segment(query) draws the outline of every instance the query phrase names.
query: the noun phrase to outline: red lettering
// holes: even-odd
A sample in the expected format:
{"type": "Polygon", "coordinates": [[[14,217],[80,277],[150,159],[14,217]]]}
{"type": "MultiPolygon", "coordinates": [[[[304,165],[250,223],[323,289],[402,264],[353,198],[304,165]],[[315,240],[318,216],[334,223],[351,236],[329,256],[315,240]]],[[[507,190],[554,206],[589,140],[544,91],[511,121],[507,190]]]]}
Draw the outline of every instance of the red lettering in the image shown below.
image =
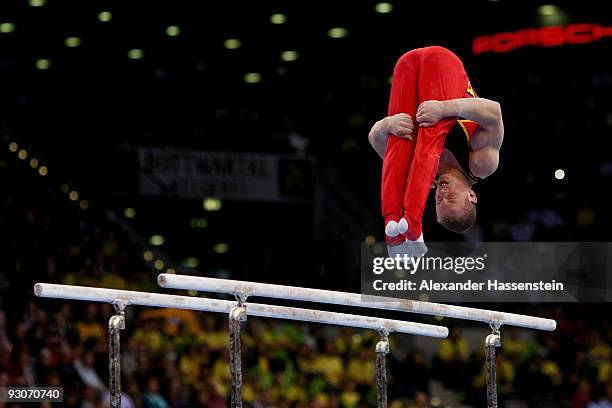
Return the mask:
{"type": "Polygon", "coordinates": [[[594,41],[591,35],[591,24],[571,24],[566,27],[566,39],[567,43],[572,44],[579,44],[590,43],[594,41]]]}
{"type": "Polygon", "coordinates": [[[474,55],[478,55],[480,54],[491,50],[490,40],[490,36],[480,36],[482,37],[478,37],[474,38],[472,46],[472,50],[474,55]]]}
{"type": "Polygon", "coordinates": [[[570,24],[566,26],[555,26],[545,27],[537,29],[533,28],[520,30],[515,32],[507,32],[499,33],[489,36],[483,36],[475,37],[472,43],[472,50],[474,55],[479,55],[486,52],[492,51],[498,53],[508,52],[526,46],[539,46],[546,47],[559,46],[567,44],[585,44],[598,41],[605,37],[612,37],[612,26],[603,27],[596,23],[581,23],[577,24],[570,24]]]}
{"type": "Polygon", "coordinates": [[[601,36],[604,37],[608,36],[612,36],[612,27],[602,27],[601,30],[601,36]]]}
{"type": "Polygon", "coordinates": [[[602,35],[602,30],[600,25],[598,24],[593,24],[592,27],[592,35],[593,41],[598,41],[601,39],[602,35]]]}
{"type": "Polygon", "coordinates": [[[491,40],[492,44],[492,48],[494,51],[499,53],[504,52],[508,52],[514,50],[517,46],[515,38],[515,34],[510,32],[500,33],[493,36],[491,40]]]}
{"type": "Polygon", "coordinates": [[[534,46],[539,44],[539,39],[538,30],[534,29],[526,29],[517,32],[517,45],[522,47],[523,46],[533,45],[534,46]]]}
{"type": "Polygon", "coordinates": [[[546,47],[553,46],[557,46],[565,44],[565,40],[564,31],[561,26],[554,26],[550,27],[545,27],[540,30],[540,39],[541,45],[546,47]]]}

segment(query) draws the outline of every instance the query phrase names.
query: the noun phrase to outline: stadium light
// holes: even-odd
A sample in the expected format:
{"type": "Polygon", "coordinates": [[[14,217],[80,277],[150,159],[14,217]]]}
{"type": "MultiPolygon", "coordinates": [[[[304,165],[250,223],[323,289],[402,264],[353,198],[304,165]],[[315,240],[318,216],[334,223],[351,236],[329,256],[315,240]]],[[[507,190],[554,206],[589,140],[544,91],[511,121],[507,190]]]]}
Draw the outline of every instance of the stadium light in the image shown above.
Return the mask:
{"type": "Polygon", "coordinates": [[[49,69],[50,65],[50,60],[48,59],[38,59],[35,64],[38,69],[41,70],[45,70],[49,69]]]}
{"type": "Polygon", "coordinates": [[[559,13],[559,8],[555,5],[547,4],[549,5],[543,5],[538,8],[538,11],[540,15],[546,16],[550,16],[555,15],[559,13]]]}
{"type": "Polygon", "coordinates": [[[229,247],[227,244],[223,243],[217,243],[219,244],[215,244],[213,248],[213,251],[218,254],[223,254],[229,251],[229,247]]]}
{"type": "Polygon", "coordinates": [[[331,28],[328,32],[328,36],[331,38],[336,39],[343,38],[347,36],[348,32],[345,28],[339,27],[333,27],[335,28],[331,28]]]}
{"type": "Polygon", "coordinates": [[[206,218],[193,218],[190,220],[190,224],[192,228],[206,228],[208,224],[208,222],[206,218]]]}
{"type": "Polygon", "coordinates": [[[287,16],[281,13],[275,13],[277,14],[272,14],[270,17],[270,22],[273,24],[285,24],[287,21],[287,16]]]}
{"type": "Polygon", "coordinates": [[[298,54],[296,51],[286,50],[288,51],[283,51],[281,54],[281,60],[286,62],[290,62],[295,61],[298,59],[298,54]]]}
{"type": "Polygon", "coordinates": [[[75,36],[66,38],[65,43],[66,46],[70,48],[73,48],[78,47],[81,43],[81,39],[78,37],[73,37],[75,36]]]}
{"type": "Polygon", "coordinates": [[[179,35],[180,33],[180,29],[179,27],[175,25],[170,25],[172,26],[167,27],[166,32],[167,35],[171,37],[174,37],[179,35]]]}
{"type": "Polygon", "coordinates": [[[385,3],[380,3],[376,4],[375,9],[377,13],[384,14],[391,13],[393,10],[393,6],[391,3],[383,2],[385,3]]]}
{"type": "Polygon", "coordinates": [[[186,267],[189,268],[197,268],[199,264],[199,262],[197,258],[191,257],[185,259],[182,264],[186,267]]]}
{"type": "Polygon", "coordinates": [[[75,201],[77,201],[79,198],[79,193],[75,190],[74,190],[70,192],[69,195],[70,200],[75,201]]]}
{"type": "Polygon", "coordinates": [[[111,21],[112,17],[112,13],[108,11],[103,11],[98,14],[98,20],[101,22],[107,22],[111,21]]]}
{"type": "Polygon", "coordinates": [[[285,15],[280,13],[275,13],[277,14],[273,14],[270,19],[271,23],[277,25],[284,24],[286,21],[286,17],[285,15]]]}
{"type": "Polygon", "coordinates": [[[232,38],[230,39],[226,39],[224,42],[224,47],[227,49],[231,49],[231,50],[240,48],[241,46],[241,41],[238,39],[232,38]]]}
{"type": "Polygon", "coordinates": [[[134,60],[142,59],[144,55],[144,51],[141,49],[130,49],[128,52],[128,58],[134,60]]]}
{"type": "Polygon", "coordinates": [[[15,31],[16,25],[13,23],[9,22],[5,22],[0,24],[0,33],[6,34],[11,33],[15,31]]]}
{"type": "Polygon", "coordinates": [[[218,211],[222,208],[222,204],[220,199],[213,197],[205,197],[203,201],[203,208],[207,211],[218,211]]]}
{"type": "Polygon", "coordinates": [[[165,241],[164,237],[160,235],[154,235],[150,237],[149,242],[151,245],[156,246],[160,246],[164,245],[165,241]]]}
{"type": "Polygon", "coordinates": [[[249,73],[247,73],[244,77],[244,82],[249,83],[247,84],[252,84],[261,82],[262,79],[261,74],[253,72],[249,73]]]}

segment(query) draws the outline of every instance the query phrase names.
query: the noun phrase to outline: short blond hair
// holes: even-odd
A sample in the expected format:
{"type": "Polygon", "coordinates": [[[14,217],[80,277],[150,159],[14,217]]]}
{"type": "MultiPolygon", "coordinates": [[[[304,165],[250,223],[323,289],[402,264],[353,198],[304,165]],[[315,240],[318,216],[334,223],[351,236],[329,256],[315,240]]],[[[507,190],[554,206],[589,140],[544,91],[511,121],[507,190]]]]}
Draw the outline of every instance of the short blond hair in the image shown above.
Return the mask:
{"type": "Polygon", "coordinates": [[[472,203],[468,197],[466,197],[466,201],[464,205],[462,214],[455,217],[451,216],[447,216],[439,217],[437,221],[445,228],[453,232],[460,233],[465,233],[474,226],[476,219],[477,212],[476,209],[476,204],[472,203]]]}

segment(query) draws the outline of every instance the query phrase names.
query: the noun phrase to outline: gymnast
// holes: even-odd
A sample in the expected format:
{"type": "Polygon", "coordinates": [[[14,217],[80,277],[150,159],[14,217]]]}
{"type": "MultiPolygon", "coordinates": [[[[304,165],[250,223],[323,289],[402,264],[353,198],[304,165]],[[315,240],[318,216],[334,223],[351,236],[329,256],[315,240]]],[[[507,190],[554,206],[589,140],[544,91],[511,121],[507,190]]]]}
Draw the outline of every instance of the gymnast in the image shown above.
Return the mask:
{"type": "Polygon", "coordinates": [[[435,198],[437,221],[447,229],[460,234],[468,230],[475,224],[477,196],[471,187],[497,170],[504,131],[500,103],[478,97],[473,89],[460,59],[449,50],[438,46],[410,50],[399,59],[394,69],[388,116],[375,123],[369,134],[369,140],[375,150],[383,159],[381,190],[381,206],[385,224],[385,236],[390,256],[405,254],[412,256],[422,256],[428,251],[423,239],[422,220],[427,198],[433,182],[436,186],[435,198]],[[414,118],[418,125],[415,129],[414,118]]]}

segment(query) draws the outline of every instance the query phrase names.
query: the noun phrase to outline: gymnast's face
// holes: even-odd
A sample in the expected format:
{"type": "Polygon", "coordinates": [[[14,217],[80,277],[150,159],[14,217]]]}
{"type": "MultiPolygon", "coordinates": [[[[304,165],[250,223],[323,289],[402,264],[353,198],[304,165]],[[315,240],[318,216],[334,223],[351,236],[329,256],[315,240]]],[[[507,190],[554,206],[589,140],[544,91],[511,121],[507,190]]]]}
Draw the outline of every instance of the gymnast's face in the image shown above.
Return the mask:
{"type": "Polygon", "coordinates": [[[452,219],[460,218],[465,215],[467,208],[472,206],[477,203],[477,198],[469,183],[465,179],[462,175],[451,173],[441,174],[438,180],[435,196],[436,208],[436,212],[438,220],[451,218],[452,219]]]}

